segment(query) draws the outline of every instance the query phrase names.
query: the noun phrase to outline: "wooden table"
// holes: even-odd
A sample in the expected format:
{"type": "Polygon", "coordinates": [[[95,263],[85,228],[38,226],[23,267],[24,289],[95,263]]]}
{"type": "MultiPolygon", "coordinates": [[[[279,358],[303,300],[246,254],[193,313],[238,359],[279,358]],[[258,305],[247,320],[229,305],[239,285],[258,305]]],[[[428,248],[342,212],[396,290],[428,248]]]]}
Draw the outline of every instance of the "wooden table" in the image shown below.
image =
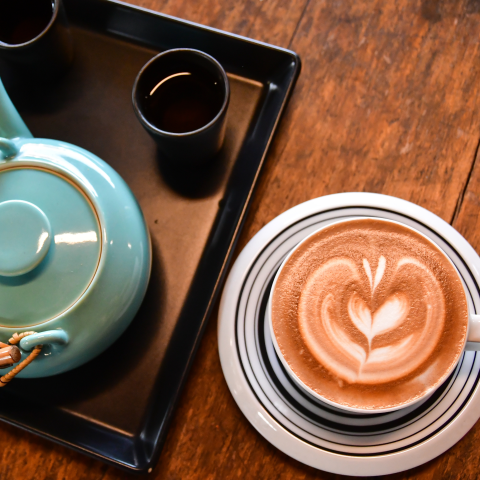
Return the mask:
{"type": "MultiPolygon", "coordinates": [[[[416,203],[434,212],[459,230],[479,252],[480,166],[478,155],[480,140],[480,0],[397,0],[129,0],[134,4],[292,49],[301,55],[303,68],[298,84],[267,159],[236,254],[261,227],[288,208],[315,197],[344,191],[367,191],[393,195],[416,203]]],[[[306,467],[277,450],[261,437],[241,414],[227,388],[219,363],[216,332],[217,320],[215,314],[211,319],[174,417],[160,461],[149,479],[325,479],[339,477],[306,467]]],[[[0,480],[59,480],[128,479],[136,477],[3,423],[0,429],[0,480]]],[[[443,455],[421,467],[387,478],[478,478],[480,469],[480,427],[478,423],[460,442],[443,455]]]]}

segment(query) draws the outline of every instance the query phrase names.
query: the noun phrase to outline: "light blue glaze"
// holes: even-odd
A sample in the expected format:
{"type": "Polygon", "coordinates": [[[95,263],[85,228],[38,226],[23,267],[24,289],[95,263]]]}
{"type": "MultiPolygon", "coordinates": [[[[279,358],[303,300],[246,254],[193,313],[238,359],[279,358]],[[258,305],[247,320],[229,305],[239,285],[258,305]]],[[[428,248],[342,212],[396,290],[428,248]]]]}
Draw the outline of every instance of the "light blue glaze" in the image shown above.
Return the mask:
{"type": "MultiPolygon", "coordinates": [[[[1,79],[0,80],[0,137],[7,139],[11,139],[19,137],[26,138],[32,138],[33,136],[18,113],[6,92],[1,79]]],[[[0,141],[0,149],[2,149],[2,145],[0,141]]]]}
{"type": "MultiPolygon", "coordinates": [[[[32,248],[28,247],[25,254],[30,260],[23,274],[21,264],[22,255],[13,253],[10,260],[13,264],[14,275],[0,275],[0,341],[7,341],[15,332],[36,331],[38,335],[25,337],[20,343],[23,358],[37,343],[46,345],[37,359],[19,375],[26,378],[54,375],[74,368],[92,359],[113,343],[128,326],[140,306],[148,284],[151,262],[151,247],[147,229],[141,210],[128,186],[112,168],[90,152],[65,142],[32,138],[30,133],[11,103],[0,80],[0,138],[0,168],[0,232],[2,219],[1,210],[12,205],[7,202],[26,202],[42,212],[51,230],[50,246],[42,246],[38,254],[44,255],[36,266],[32,264],[32,248]]],[[[32,224],[20,232],[23,221],[16,225],[17,233],[11,233],[10,240],[0,238],[11,251],[16,250],[11,238],[21,238],[19,242],[29,246],[38,228],[32,224]]],[[[0,256],[0,269],[7,269],[8,260],[0,256]]],[[[26,220],[29,214],[21,214],[20,219],[26,220]]]]}
{"type": "Polygon", "coordinates": [[[12,157],[18,153],[17,147],[16,146],[14,142],[5,138],[0,138],[0,158],[5,158],[12,157]]]}
{"type": "MultiPolygon", "coordinates": [[[[9,326],[19,325],[32,327],[43,322],[45,318],[53,318],[69,308],[75,303],[88,287],[97,269],[101,253],[101,228],[92,204],[89,200],[73,183],[66,181],[64,176],[36,168],[25,167],[20,169],[10,168],[0,171],[0,205],[19,198],[35,205],[44,212],[50,224],[53,238],[46,258],[36,269],[21,277],[5,278],[0,277],[0,325],[9,326]]],[[[28,221],[24,218],[16,216],[19,226],[26,228],[28,221]]],[[[12,248],[16,249],[20,242],[12,242],[12,248]]],[[[0,240],[2,236],[2,230],[10,230],[0,228],[0,240]]]]}
{"type": "Polygon", "coordinates": [[[0,276],[15,277],[31,271],[44,259],[50,247],[52,234],[50,224],[48,219],[42,210],[32,203],[18,200],[0,202],[0,276]]]}
{"type": "Polygon", "coordinates": [[[38,333],[33,334],[23,338],[20,342],[19,345],[21,349],[27,352],[31,351],[34,348],[39,345],[67,345],[69,340],[67,333],[61,329],[57,329],[59,330],[54,330],[38,333]]]}

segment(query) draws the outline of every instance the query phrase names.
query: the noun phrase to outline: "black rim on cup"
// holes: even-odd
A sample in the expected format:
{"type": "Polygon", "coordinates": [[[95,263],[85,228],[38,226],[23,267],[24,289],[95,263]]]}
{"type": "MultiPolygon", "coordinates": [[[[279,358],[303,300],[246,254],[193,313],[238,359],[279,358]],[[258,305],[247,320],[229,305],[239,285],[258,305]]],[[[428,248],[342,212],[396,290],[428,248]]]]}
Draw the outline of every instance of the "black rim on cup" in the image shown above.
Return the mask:
{"type": "MultiPolygon", "coordinates": [[[[0,41],[0,49],[21,49],[29,46],[40,39],[48,32],[58,16],[60,5],[61,0],[51,0],[53,8],[52,13],[50,20],[43,30],[37,35],[26,42],[21,43],[17,44],[11,44],[4,42],[0,41]]],[[[10,0],[15,1],[17,0],[10,0]]]]}

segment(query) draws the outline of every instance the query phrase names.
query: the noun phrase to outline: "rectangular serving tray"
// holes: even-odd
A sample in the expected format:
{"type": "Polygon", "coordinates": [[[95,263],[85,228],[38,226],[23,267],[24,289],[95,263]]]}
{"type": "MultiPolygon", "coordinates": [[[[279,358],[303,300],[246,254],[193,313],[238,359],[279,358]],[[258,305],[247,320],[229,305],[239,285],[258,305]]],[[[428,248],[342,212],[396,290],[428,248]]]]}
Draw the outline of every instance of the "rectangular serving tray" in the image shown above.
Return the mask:
{"type": "Polygon", "coordinates": [[[0,419],[128,470],[147,472],[159,457],[171,416],[229,262],[269,145],[300,71],[300,59],[294,52],[111,0],[64,0],[75,43],[75,61],[67,76],[39,90],[33,84],[30,91],[19,89],[14,76],[5,65],[0,64],[0,74],[14,103],[35,137],[61,139],[92,151],[118,171],[130,186],[142,207],[152,237],[153,251],[152,277],[142,307],[127,331],[111,348],[91,362],[71,372],[40,380],[16,380],[0,392],[0,419]],[[209,53],[223,65],[229,77],[231,92],[225,146],[219,158],[199,173],[174,167],[162,161],[153,142],[137,121],[131,103],[131,90],[138,71],[154,55],[164,50],[179,47],[195,48],[209,53]]]}

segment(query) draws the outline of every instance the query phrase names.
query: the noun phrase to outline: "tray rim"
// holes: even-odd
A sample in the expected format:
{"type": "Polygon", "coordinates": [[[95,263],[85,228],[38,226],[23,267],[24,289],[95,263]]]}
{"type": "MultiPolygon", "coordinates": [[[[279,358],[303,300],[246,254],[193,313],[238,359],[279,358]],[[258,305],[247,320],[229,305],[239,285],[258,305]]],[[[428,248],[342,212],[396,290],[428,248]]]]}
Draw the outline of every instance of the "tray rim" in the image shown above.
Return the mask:
{"type": "Polygon", "coordinates": [[[248,37],[212,27],[195,22],[159,12],[150,9],[125,2],[121,0],[95,0],[98,2],[114,4],[125,7],[128,9],[133,9],[157,17],[161,17],[172,22],[196,28],[202,30],[206,30],[223,36],[227,36],[248,43],[265,47],[269,49],[286,53],[294,57],[299,64],[298,67],[300,71],[301,65],[301,60],[299,55],[292,50],[248,37]]]}

